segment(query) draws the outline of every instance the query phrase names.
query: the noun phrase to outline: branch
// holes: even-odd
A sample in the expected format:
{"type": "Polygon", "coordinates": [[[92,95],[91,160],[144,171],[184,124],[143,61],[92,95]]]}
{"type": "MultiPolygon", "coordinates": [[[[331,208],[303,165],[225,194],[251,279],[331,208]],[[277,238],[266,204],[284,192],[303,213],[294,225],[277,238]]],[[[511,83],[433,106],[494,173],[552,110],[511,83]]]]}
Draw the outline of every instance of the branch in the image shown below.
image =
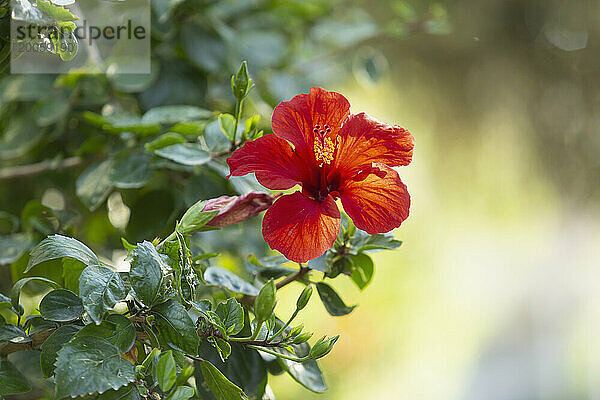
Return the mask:
{"type": "Polygon", "coordinates": [[[81,158],[76,156],[64,159],[60,161],[54,160],[47,160],[32,164],[8,167],[0,169],[0,180],[12,179],[35,175],[48,171],[61,170],[76,167],[83,164],[84,160],[81,158]]]}
{"type": "Polygon", "coordinates": [[[279,289],[297,280],[299,280],[303,279],[306,274],[310,271],[310,268],[306,267],[301,264],[299,264],[300,268],[300,270],[294,274],[284,279],[277,283],[276,284],[276,289],[280,290],[279,289]]]}

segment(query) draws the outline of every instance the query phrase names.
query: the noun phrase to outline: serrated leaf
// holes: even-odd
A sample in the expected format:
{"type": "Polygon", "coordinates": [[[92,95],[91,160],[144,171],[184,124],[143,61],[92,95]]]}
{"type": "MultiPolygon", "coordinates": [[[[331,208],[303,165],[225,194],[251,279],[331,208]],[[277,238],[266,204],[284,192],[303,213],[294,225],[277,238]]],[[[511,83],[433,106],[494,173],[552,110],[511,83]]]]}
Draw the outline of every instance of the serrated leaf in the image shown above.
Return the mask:
{"type": "Polygon", "coordinates": [[[30,258],[25,273],[29,272],[35,265],[45,261],[59,258],[68,257],[76,259],[87,265],[99,265],[100,262],[98,258],[87,246],[75,239],[57,234],[48,237],[40,242],[31,252],[30,258]]]}
{"type": "Polygon", "coordinates": [[[176,381],[177,376],[176,369],[176,364],[171,349],[165,353],[161,355],[156,367],[156,378],[160,388],[162,392],[167,392],[172,388],[176,381]]]}
{"type": "Polygon", "coordinates": [[[59,327],[41,344],[40,364],[43,375],[47,378],[54,374],[55,367],[54,363],[55,363],[58,351],[63,347],[65,343],[69,342],[75,334],[79,331],[79,327],[72,325],[67,325],[59,327]]]}
{"type": "Polygon", "coordinates": [[[105,314],[118,302],[124,300],[127,294],[126,288],[118,272],[114,271],[108,267],[96,265],[91,265],[84,269],[79,279],[79,291],[80,295],[83,300],[84,308],[95,323],[99,324],[105,314]]]}
{"type": "Polygon", "coordinates": [[[209,267],[204,273],[204,278],[208,285],[220,286],[236,293],[247,294],[245,295],[254,296],[258,295],[259,291],[258,289],[248,282],[244,280],[228,270],[218,267],[209,267]]]}
{"type": "Polygon", "coordinates": [[[84,311],[82,301],[76,294],[69,290],[63,289],[58,289],[48,293],[41,301],[39,306],[40,314],[47,320],[59,322],[65,322],[72,321],[80,317],[84,311]]]}
{"type": "Polygon", "coordinates": [[[224,325],[228,335],[234,335],[240,332],[244,325],[244,313],[242,308],[235,298],[229,298],[227,302],[219,303],[217,306],[215,311],[224,325]]]}
{"type": "Polygon", "coordinates": [[[160,123],[161,124],[173,124],[186,121],[190,121],[210,118],[213,114],[211,111],[197,107],[188,105],[173,105],[169,106],[162,106],[153,108],[147,111],[143,116],[141,120],[143,123],[150,124],[160,123]]]}
{"type": "Polygon", "coordinates": [[[322,282],[317,282],[316,284],[317,290],[322,301],[326,309],[330,315],[335,316],[341,316],[349,314],[357,306],[347,306],[340,297],[335,290],[328,285],[322,282]]]}
{"type": "Polygon", "coordinates": [[[109,159],[90,166],[80,175],[76,182],[76,194],[84,205],[91,211],[96,210],[104,201],[112,189],[112,184],[109,176],[112,165],[112,160],[109,159]]]}
{"type": "Polygon", "coordinates": [[[109,390],[96,397],[96,400],[140,400],[142,399],[139,393],[135,384],[130,384],[117,390],[109,390]]]}
{"type": "Polygon", "coordinates": [[[197,354],[199,339],[195,325],[183,305],[175,300],[171,299],[161,304],[154,306],[151,311],[156,317],[156,324],[161,337],[165,342],[175,350],[179,350],[189,354],[197,354]]]}
{"type": "Polygon", "coordinates": [[[155,154],[159,156],[170,160],[182,165],[193,166],[201,165],[206,163],[211,160],[210,153],[202,149],[198,144],[185,143],[187,144],[176,144],[155,150],[155,154]]]}
{"type": "Polygon", "coordinates": [[[141,243],[138,243],[136,248],[131,253],[131,260],[130,281],[133,288],[138,299],[142,301],[146,306],[150,307],[157,303],[164,300],[161,295],[164,290],[164,274],[169,268],[165,255],[159,254],[154,245],[149,242],[145,241],[141,243]]]}
{"type": "Polygon", "coordinates": [[[30,392],[31,386],[25,377],[18,371],[16,367],[5,358],[0,357],[0,396],[30,392]]]}
{"type": "Polygon", "coordinates": [[[125,353],[129,351],[135,343],[136,335],[136,330],[131,321],[122,315],[118,314],[110,314],[106,319],[102,321],[100,325],[90,324],[85,326],[78,332],[77,336],[87,336],[85,335],[100,337],[106,340],[117,347],[121,353],[125,353]]]}
{"type": "Polygon", "coordinates": [[[352,261],[352,272],[351,277],[354,282],[361,290],[365,289],[372,280],[374,273],[374,264],[371,258],[367,254],[363,253],[357,253],[359,254],[349,256],[352,261]]]}
{"type": "Polygon", "coordinates": [[[111,389],[116,390],[134,381],[134,366],[128,361],[121,357],[119,350],[107,341],[101,338],[93,336],[83,336],[75,338],[68,343],[58,352],[55,371],[56,381],[56,398],[72,397],[104,392],[111,389]]]}
{"type": "Polygon", "coordinates": [[[206,384],[217,399],[222,400],[233,400],[248,399],[242,390],[223,375],[214,365],[207,361],[205,361],[200,363],[203,378],[206,384]]]}

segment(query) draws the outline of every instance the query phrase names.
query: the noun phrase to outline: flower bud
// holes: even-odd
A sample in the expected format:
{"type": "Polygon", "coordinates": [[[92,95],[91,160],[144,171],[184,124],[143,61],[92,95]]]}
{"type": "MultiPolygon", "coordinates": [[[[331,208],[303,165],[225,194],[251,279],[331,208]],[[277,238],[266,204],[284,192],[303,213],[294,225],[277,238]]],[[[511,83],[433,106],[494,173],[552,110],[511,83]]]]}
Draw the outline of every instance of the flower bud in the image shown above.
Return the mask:
{"type": "Polygon", "coordinates": [[[258,192],[254,191],[240,196],[223,196],[206,201],[203,212],[218,211],[217,215],[206,224],[209,226],[218,227],[222,227],[238,223],[269,208],[273,203],[274,197],[266,193],[258,192]]]}
{"type": "Polygon", "coordinates": [[[288,337],[294,337],[300,334],[300,333],[303,329],[303,324],[302,324],[295,327],[289,332],[288,337]]]}
{"type": "Polygon", "coordinates": [[[328,354],[332,349],[339,337],[339,335],[334,336],[334,337],[327,339],[324,337],[317,342],[312,348],[308,356],[313,359],[317,359],[322,357],[328,354]]]}
{"type": "Polygon", "coordinates": [[[271,279],[263,286],[255,300],[254,309],[256,318],[258,322],[263,322],[269,319],[272,314],[276,304],[276,287],[274,281],[271,279]]]}
{"type": "Polygon", "coordinates": [[[234,95],[238,101],[243,100],[247,96],[250,89],[252,80],[248,76],[247,64],[246,61],[243,61],[240,66],[236,74],[232,76],[231,83],[232,90],[234,95]]]}
{"type": "Polygon", "coordinates": [[[293,341],[293,344],[300,344],[305,342],[309,340],[313,335],[313,333],[307,332],[297,336],[293,341]]]}
{"type": "Polygon", "coordinates": [[[313,290],[313,289],[312,285],[307,285],[302,292],[297,301],[297,310],[301,310],[306,307],[307,304],[312,294],[313,290]]]}

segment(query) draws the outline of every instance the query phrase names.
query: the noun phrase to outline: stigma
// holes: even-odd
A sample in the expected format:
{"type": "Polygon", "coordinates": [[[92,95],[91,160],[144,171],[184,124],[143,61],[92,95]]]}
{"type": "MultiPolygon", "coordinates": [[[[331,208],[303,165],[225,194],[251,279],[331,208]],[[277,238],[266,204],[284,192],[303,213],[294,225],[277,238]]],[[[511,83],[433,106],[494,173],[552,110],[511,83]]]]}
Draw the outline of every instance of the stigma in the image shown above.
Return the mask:
{"type": "Polygon", "coordinates": [[[314,146],[315,160],[319,163],[319,167],[323,167],[324,164],[329,165],[333,160],[336,147],[334,143],[331,138],[325,135],[332,133],[331,128],[327,125],[321,126],[317,124],[313,127],[313,132],[315,135],[314,142],[314,146]]]}

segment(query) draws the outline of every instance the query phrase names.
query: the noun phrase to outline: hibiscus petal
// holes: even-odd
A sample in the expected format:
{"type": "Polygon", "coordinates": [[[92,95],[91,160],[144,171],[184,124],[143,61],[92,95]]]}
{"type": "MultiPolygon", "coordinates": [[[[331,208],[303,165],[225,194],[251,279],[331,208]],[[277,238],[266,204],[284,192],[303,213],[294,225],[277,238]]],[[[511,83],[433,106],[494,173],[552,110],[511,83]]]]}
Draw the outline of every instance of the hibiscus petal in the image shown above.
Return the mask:
{"type": "Polygon", "coordinates": [[[350,179],[345,180],[339,190],[341,200],[345,211],[352,219],[356,226],[370,234],[384,233],[400,226],[403,221],[409,216],[410,196],[405,186],[395,170],[382,164],[378,164],[350,179]]]}
{"type": "Polygon", "coordinates": [[[333,167],[343,175],[345,171],[356,171],[375,162],[391,166],[408,165],[412,159],[414,140],[413,136],[404,128],[383,123],[378,121],[364,113],[350,115],[340,131],[337,153],[333,167]]]}
{"type": "Polygon", "coordinates": [[[290,260],[298,262],[305,262],[320,256],[332,247],[338,235],[340,227],[340,214],[334,199],[328,195],[324,201],[315,201],[298,192],[281,197],[268,209],[263,220],[263,236],[271,248],[279,251],[290,260]]]}
{"type": "Polygon", "coordinates": [[[274,135],[269,134],[253,141],[246,142],[243,146],[235,151],[227,160],[230,170],[230,175],[239,176],[254,172],[258,181],[264,186],[273,190],[285,190],[303,182],[309,183],[319,179],[316,167],[311,164],[304,158],[299,157],[288,142],[274,135]]]}
{"type": "Polygon", "coordinates": [[[320,88],[311,88],[310,93],[297,95],[289,101],[281,102],[274,110],[272,118],[272,129],[277,136],[290,142],[295,146],[296,150],[304,154],[313,153],[314,137],[313,128],[317,125],[323,126],[327,125],[332,129],[332,134],[336,134],[349,114],[350,105],[348,101],[343,95],[320,88]]]}

